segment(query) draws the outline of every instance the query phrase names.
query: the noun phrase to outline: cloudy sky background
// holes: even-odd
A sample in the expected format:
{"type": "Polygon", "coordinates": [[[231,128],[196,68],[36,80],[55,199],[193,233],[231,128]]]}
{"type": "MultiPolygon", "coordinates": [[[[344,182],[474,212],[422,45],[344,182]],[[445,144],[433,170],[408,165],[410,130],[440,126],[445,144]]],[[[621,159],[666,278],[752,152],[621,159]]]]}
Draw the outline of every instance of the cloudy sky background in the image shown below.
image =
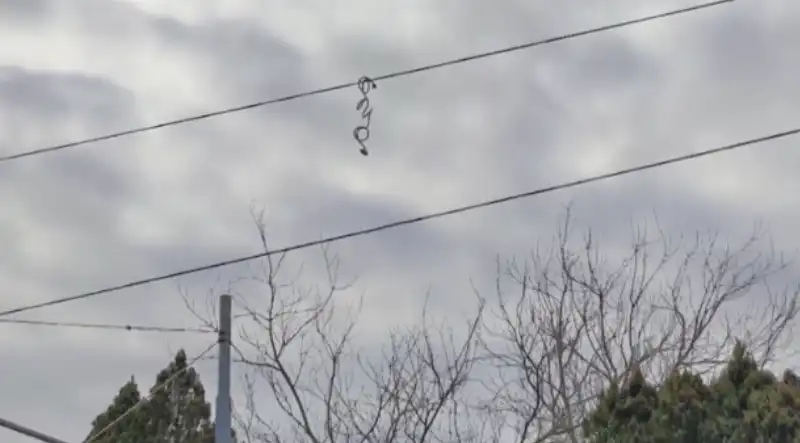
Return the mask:
{"type": "MultiPolygon", "coordinates": [[[[370,157],[362,158],[350,132],[360,122],[354,106],[361,94],[352,89],[0,165],[0,309],[7,309],[259,251],[249,207],[262,206],[274,246],[284,246],[387,222],[785,130],[799,125],[800,97],[798,53],[800,6],[788,0],[739,0],[723,7],[381,83],[370,95],[374,109],[370,157]]],[[[322,1],[0,0],[0,154],[6,155],[170,119],[335,84],[691,5],[688,1],[583,0],[490,2],[470,0],[384,2],[322,1]]],[[[796,190],[800,188],[798,138],[786,140],[343,242],[332,247],[344,262],[343,275],[359,277],[354,293],[365,295],[362,333],[375,337],[390,324],[415,321],[427,290],[439,314],[471,304],[470,278],[489,291],[496,255],[522,254],[554,234],[565,205],[572,202],[579,229],[591,226],[609,251],[624,247],[631,222],[645,222],[656,212],[662,227],[671,234],[716,228],[735,242],[759,220],[768,225],[777,246],[792,253],[798,244],[796,190]]],[[[204,350],[212,337],[61,329],[0,324],[0,416],[76,442],[132,373],[147,388],[178,346],[193,354],[204,350]]],[[[194,326],[196,321],[183,306],[179,285],[200,304],[250,269],[242,265],[19,315],[46,320],[194,326]]],[[[216,381],[214,361],[198,365],[213,402],[216,381]]],[[[0,441],[26,443],[24,437],[0,429],[0,441]]],[[[318,260],[318,250],[297,254],[293,261],[318,260]]],[[[314,285],[321,275],[312,266],[303,281],[314,285]]]]}

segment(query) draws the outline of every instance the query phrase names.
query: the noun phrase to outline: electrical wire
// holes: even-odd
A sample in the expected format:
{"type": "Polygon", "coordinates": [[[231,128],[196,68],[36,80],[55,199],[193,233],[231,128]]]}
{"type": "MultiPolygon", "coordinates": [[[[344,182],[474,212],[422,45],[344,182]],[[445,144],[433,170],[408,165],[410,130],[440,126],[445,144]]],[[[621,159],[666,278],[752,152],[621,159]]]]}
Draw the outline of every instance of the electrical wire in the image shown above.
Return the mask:
{"type": "MultiPolygon", "coordinates": [[[[267,366],[264,364],[253,361],[241,358],[233,358],[229,361],[233,364],[243,364],[249,366],[267,366]]],[[[213,356],[206,356],[201,359],[203,361],[217,361],[219,358],[218,354],[213,356]]]]}
{"type": "Polygon", "coordinates": [[[699,158],[800,134],[800,127],[793,129],[710,149],[616,171],[524,192],[464,206],[360,230],[264,252],[152,277],[102,289],[12,309],[0,312],[0,317],[92,297],[196,273],[266,257],[371,234],[403,226],[470,211],[499,204],[583,185],[604,180],[699,158]]]}
{"type": "MultiPolygon", "coordinates": [[[[462,57],[369,78],[374,81],[379,81],[406,76],[504,54],[554,43],[652,21],[706,9],[733,2],[736,0],[719,0],[661,13],[567,34],[462,57]]],[[[165,128],[220,116],[244,111],[303,98],[332,92],[356,86],[357,81],[317,89],[244,105],[205,113],[123,131],[47,147],[10,155],[0,156],[0,163],[85,145],[165,128]]]]}
{"type": "Polygon", "coordinates": [[[177,371],[161,384],[151,389],[148,395],[144,396],[133,406],[126,411],[95,434],[86,439],[84,443],[92,443],[99,439],[105,433],[115,426],[130,414],[137,410],[149,401],[153,394],[163,389],[171,383],[175,379],[184,372],[193,366],[197,361],[201,359],[217,345],[217,342],[214,342],[203,352],[193,359],[187,362],[186,367],[178,371],[177,371]]]}
{"type": "Polygon", "coordinates": [[[214,333],[215,331],[209,328],[195,327],[169,327],[142,325],[120,324],[83,323],[77,322],[46,321],[22,319],[4,319],[0,319],[0,324],[31,325],[37,326],[66,327],[90,329],[121,330],[127,331],[169,333],[214,333]]]}

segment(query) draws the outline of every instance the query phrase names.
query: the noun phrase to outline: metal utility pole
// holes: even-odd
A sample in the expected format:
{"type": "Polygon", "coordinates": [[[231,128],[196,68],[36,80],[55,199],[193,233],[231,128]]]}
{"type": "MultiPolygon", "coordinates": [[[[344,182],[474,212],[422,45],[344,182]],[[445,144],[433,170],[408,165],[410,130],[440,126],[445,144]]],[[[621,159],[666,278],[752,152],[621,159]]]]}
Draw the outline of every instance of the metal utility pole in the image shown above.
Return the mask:
{"type": "MultiPolygon", "coordinates": [[[[232,443],[231,417],[232,413],[230,392],[231,364],[230,352],[232,331],[231,296],[226,294],[220,297],[218,352],[218,384],[216,406],[215,443],[232,443]]],[[[62,442],[50,442],[54,443],[64,443],[62,442]]]]}
{"type": "Polygon", "coordinates": [[[56,438],[39,432],[16,423],[0,418],[0,427],[2,427],[14,431],[45,443],[67,443],[64,441],[56,438]]]}

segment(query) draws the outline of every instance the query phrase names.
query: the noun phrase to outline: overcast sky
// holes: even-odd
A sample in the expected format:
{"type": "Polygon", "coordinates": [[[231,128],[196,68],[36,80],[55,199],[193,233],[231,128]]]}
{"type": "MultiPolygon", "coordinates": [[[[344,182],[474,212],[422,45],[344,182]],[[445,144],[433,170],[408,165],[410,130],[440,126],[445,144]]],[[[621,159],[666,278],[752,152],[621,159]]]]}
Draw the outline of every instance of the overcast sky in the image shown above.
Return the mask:
{"type": "MultiPolygon", "coordinates": [[[[788,0],[739,0],[718,8],[384,82],[369,95],[374,109],[369,157],[361,157],[351,132],[360,120],[354,107],[361,95],[355,88],[157,131],[0,164],[0,309],[8,309],[259,251],[250,206],[263,207],[273,245],[282,246],[557,183],[800,126],[800,62],[798,58],[800,3],[788,0]]],[[[0,0],[0,156],[349,81],[691,5],[685,0],[453,1],[326,1],[0,0]]],[[[646,222],[655,212],[664,230],[676,234],[714,228],[736,241],[758,220],[769,226],[776,245],[792,253],[798,245],[796,192],[800,187],[798,139],[785,140],[334,244],[346,276],[359,276],[355,290],[365,296],[364,329],[376,338],[390,324],[415,321],[427,290],[438,312],[471,302],[470,278],[489,292],[495,257],[522,254],[554,234],[565,205],[572,203],[579,228],[592,227],[607,249],[623,248],[630,222],[646,222]]],[[[198,354],[214,339],[210,336],[63,329],[0,324],[0,416],[77,443],[86,436],[91,422],[133,373],[145,388],[180,346],[198,354]]],[[[248,266],[233,267],[18,315],[45,320],[195,326],[180,297],[181,287],[199,304],[225,290],[230,280],[250,272],[248,266]]],[[[213,361],[198,365],[213,403],[216,379],[213,361]]],[[[0,429],[3,443],[28,443],[25,437],[0,429]]],[[[295,261],[319,259],[318,250],[295,255],[295,261]]],[[[313,285],[320,276],[312,268],[304,278],[313,285]]]]}

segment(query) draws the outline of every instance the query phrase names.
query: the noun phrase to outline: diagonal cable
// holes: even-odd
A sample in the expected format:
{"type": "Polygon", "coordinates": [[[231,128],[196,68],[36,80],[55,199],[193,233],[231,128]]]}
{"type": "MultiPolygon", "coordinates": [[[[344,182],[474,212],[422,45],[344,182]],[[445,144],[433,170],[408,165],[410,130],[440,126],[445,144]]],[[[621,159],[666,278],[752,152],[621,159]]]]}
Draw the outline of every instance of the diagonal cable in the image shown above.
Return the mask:
{"type": "MultiPolygon", "coordinates": [[[[99,142],[123,137],[216,117],[228,114],[236,113],[303,98],[332,92],[356,86],[359,82],[350,82],[248,104],[186,117],[113,133],[9,155],[0,156],[0,163],[53,152],[99,142]]],[[[418,67],[386,74],[370,78],[375,81],[379,81],[412,75],[427,71],[433,70],[522,50],[572,39],[643,23],[698,11],[734,2],[736,0],[718,0],[693,6],[620,22],[612,24],[548,38],[543,40],[534,41],[418,67]]]]}
{"type": "Polygon", "coordinates": [[[339,241],[351,238],[373,234],[378,232],[439,218],[463,213],[512,201],[580,186],[621,176],[713,155],[800,134],[800,127],[793,129],[710,149],[616,171],[589,177],[490,200],[397,221],[386,224],[312,241],[305,242],[282,248],[227,260],[170,273],[164,274],[84,293],[20,307],[0,312],[0,317],[92,297],[196,273],[284,253],[339,241]]]}

